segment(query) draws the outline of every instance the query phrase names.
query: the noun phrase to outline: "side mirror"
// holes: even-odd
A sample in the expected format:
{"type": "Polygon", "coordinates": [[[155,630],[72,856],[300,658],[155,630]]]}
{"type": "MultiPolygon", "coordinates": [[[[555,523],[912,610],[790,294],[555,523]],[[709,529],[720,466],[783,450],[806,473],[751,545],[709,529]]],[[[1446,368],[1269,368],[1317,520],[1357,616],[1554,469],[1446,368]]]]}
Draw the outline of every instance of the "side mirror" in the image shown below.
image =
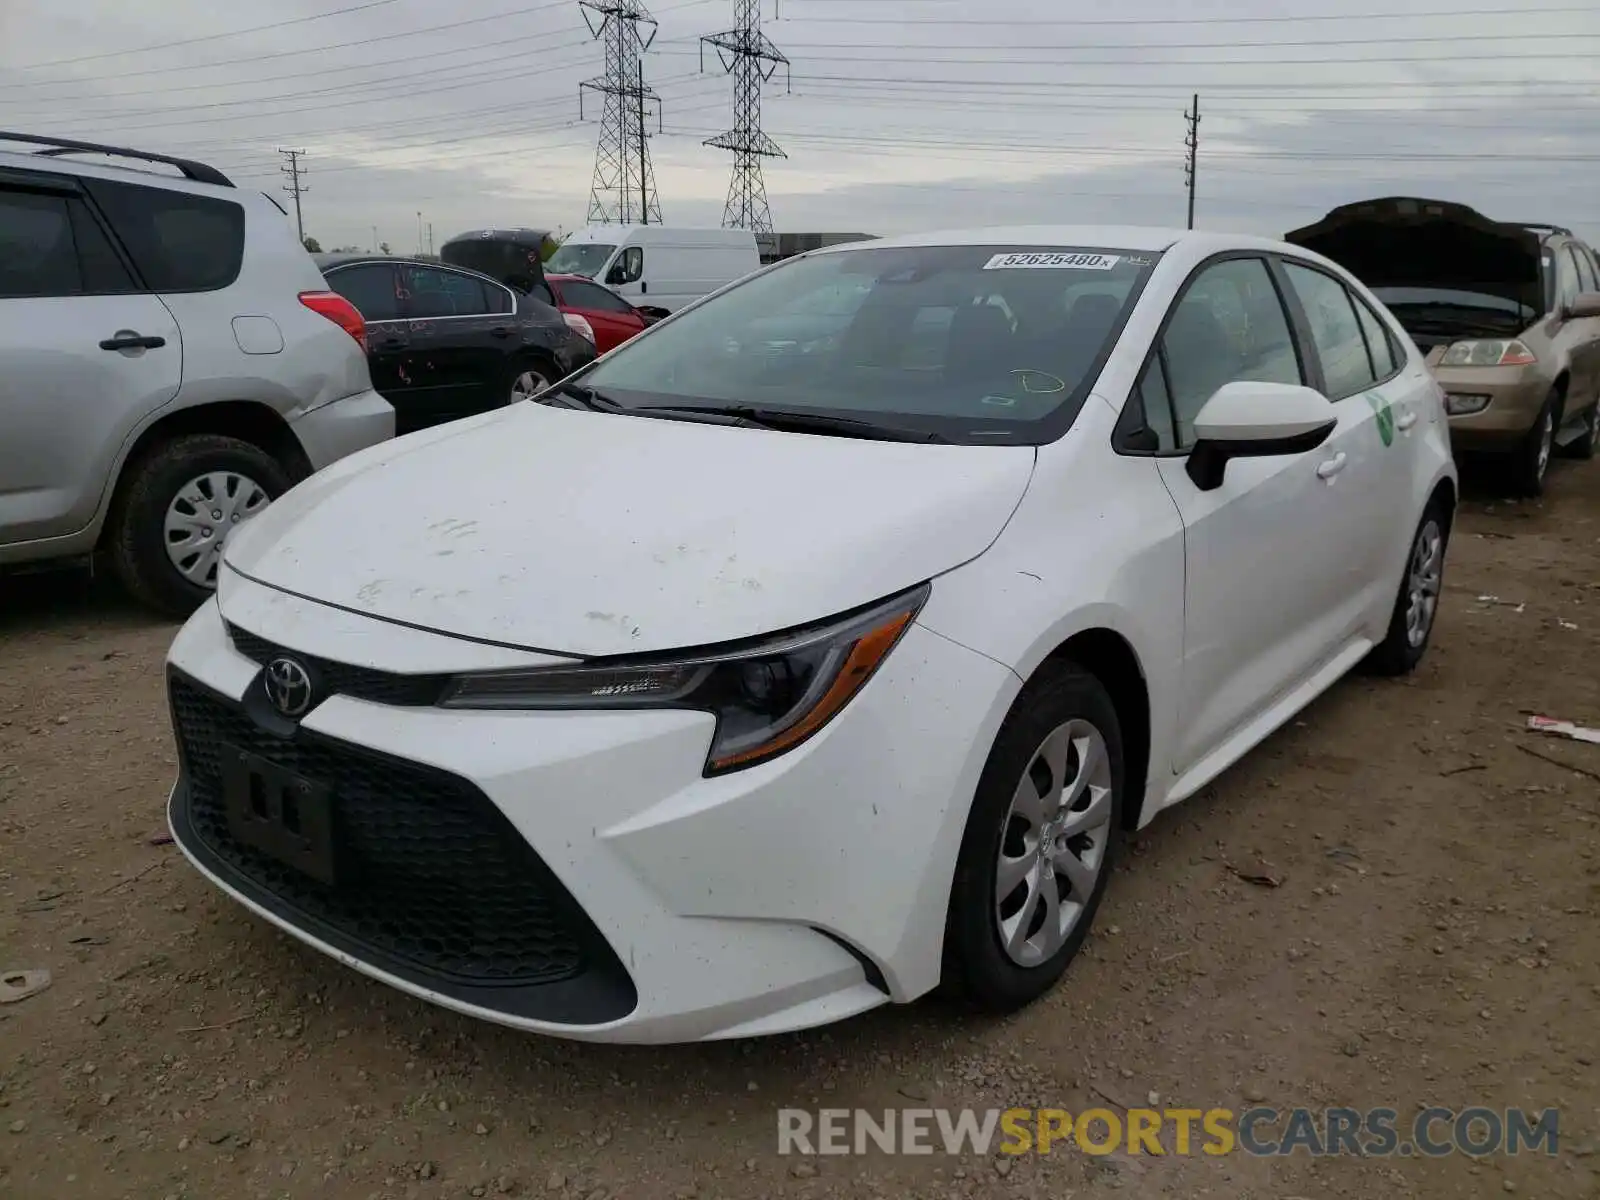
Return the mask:
{"type": "Polygon", "coordinates": [[[1567,319],[1574,320],[1600,318],[1600,293],[1592,292],[1586,292],[1577,296],[1572,304],[1568,306],[1566,314],[1567,319]]]}
{"type": "Polygon", "coordinates": [[[1195,442],[1185,467],[1193,483],[1203,491],[1214,490],[1222,485],[1228,461],[1235,458],[1288,456],[1305,453],[1325,443],[1338,423],[1328,399],[1313,389],[1299,385],[1238,381],[1224,385],[1203,405],[1195,420],[1195,442]]]}

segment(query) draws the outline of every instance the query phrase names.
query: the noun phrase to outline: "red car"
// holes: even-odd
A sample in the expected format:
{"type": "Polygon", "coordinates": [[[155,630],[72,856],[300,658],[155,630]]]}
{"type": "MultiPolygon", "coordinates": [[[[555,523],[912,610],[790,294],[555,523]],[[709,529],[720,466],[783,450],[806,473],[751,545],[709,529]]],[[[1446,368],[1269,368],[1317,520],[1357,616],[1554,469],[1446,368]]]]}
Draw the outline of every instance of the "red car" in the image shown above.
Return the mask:
{"type": "Polygon", "coordinates": [[[666,314],[664,310],[653,308],[638,308],[608,288],[580,275],[568,274],[551,274],[545,276],[557,308],[565,315],[570,326],[594,342],[599,353],[603,354],[624,342],[666,314]]]}

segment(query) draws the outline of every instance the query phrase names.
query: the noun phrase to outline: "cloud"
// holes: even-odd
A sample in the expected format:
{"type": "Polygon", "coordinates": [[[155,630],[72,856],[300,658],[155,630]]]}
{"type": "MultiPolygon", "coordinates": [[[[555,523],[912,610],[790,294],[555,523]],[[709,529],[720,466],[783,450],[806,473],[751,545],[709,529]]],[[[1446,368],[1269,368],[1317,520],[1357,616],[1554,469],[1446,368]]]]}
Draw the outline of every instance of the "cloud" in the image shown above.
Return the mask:
{"type": "MultiPolygon", "coordinates": [[[[1572,224],[1600,241],[1600,160],[1592,149],[1600,81],[1600,9],[1534,0],[1517,13],[1466,13],[1438,0],[1414,0],[1413,17],[1387,16],[1378,0],[1311,0],[1293,17],[1263,0],[1208,4],[1155,0],[1128,11],[1076,0],[786,0],[764,30],[792,59],[792,91],[780,72],[763,97],[764,126],[789,155],[766,164],[767,187],[777,228],[893,232],[996,222],[1183,223],[1183,110],[1198,90],[1202,109],[1198,223],[1211,227],[1277,234],[1363,195],[1413,194],[1461,200],[1501,217],[1572,224]]],[[[499,223],[572,228],[585,222],[599,107],[589,95],[579,122],[578,84],[602,72],[602,57],[575,0],[505,0],[453,11],[418,0],[370,0],[356,12],[351,0],[290,0],[259,11],[176,0],[134,11],[120,0],[9,0],[0,55],[0,125],[170,150],[211,160],[245,185],[278,191],[278,148],[307,150],[306,228],[326,245],[386,242],[410,250],[431,221],[437,242],[462,229],[499,223]]],[[[653,0],[660,29],[646,66],[662,101],[663,132],[650,142],[658,193],[668,222],[711,225],[720,221],[731,159],[700,143],[731,123],[731,84],[711,54],[702,73],[698,38],[731,22],[728,0],[653,0]]]]}

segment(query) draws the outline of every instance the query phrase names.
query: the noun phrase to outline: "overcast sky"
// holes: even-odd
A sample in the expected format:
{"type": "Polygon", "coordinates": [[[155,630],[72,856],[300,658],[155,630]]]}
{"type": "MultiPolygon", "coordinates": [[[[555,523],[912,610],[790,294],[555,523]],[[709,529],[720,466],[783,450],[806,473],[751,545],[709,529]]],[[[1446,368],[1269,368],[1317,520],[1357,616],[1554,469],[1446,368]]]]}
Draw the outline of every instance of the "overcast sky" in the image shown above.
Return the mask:
{"type": "MultiPolygon", "coordinates": [[[[1525,2],[1515,14],[1488,12],[1490,0],[1306,0],[1137,0],[777,0],[763,0],[764,31],[792,60],[792,92],[781,71],[765,93],[764,128],[789,154],[767,163],[765,176],[776,229],[889,233],[1014,221],[1184,223],[1183,110],[1198,90],[1202,113],[1197,225],[1273,234],[1310,222],[1338,202],[1400,193],[1460,200],[1499,218],[1567,224],[1600,242],[1600,4],[1525,2]]],[[[420,211],[438,243],[458,230],[497,224],[572,229],[586,222],[600,106],[591,96],[578,114],[578,85],[604,69],[577,0],[366,0],[261,0],[249,5],[199,0],[0,0],[0,126],[201,156],[248,184],[281,195],[277,149],[306,150],[305,230],[324,244],[416,250],[420,211]]],[[[646,59],[647,81],[662,95],[664,130],[649,142],[665,221],[685,225],[720,223],[731,157],[700,143],[730,126],[732,85],[711,55],[702,74],[696,39],[732,24],[734,0],[654,0],[659,35],[646,59]]]]}

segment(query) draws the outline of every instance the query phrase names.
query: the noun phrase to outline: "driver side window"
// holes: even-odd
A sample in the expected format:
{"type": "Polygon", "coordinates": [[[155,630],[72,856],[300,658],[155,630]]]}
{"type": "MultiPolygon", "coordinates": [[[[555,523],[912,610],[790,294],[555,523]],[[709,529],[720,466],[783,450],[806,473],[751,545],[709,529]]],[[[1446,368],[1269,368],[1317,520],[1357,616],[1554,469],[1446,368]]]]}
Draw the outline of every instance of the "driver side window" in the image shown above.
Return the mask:
{"type": "Polygon", "coordinates": [[[623,252],[608,273],[605,282],[613,286],[630,284],[639,280],[643,273],[644,253],[641,246],[628,246],[623,252]]]}
{"type": "Polygon", "coordinates": [[[1271,382],[1299,385],[1304,381],[1289,324],[1278,290],[1264,261],[1255,257],[1220,261],[1205,269],[1191,281],[1173,311],[1159,347],[1164,381],[1169,395],[1177,450],[1194,443],[1194,422],[1202,407],[1221,386],[1236,381],[1271,382]]]}

